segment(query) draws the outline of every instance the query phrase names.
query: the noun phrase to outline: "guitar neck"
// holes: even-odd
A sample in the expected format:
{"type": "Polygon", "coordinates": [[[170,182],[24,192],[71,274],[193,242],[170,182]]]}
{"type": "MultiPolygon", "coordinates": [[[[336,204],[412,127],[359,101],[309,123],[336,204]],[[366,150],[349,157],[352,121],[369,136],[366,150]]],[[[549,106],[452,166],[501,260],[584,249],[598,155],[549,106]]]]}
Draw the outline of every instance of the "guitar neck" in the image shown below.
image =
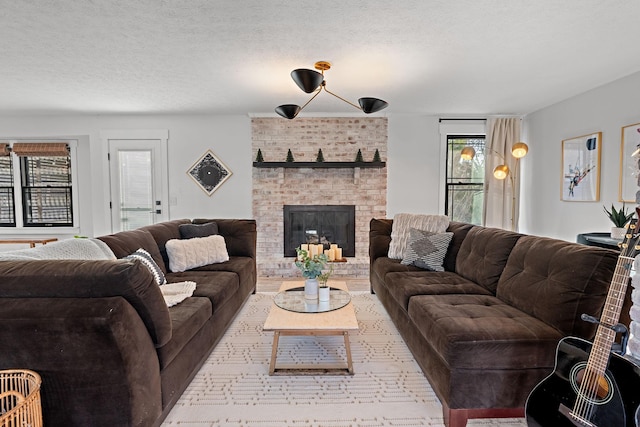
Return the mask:
{"type": "Polygon", "coordinates": [[[618,323],[625,297],[631,270],[634,260],[634,258],[620,254],[616,267],[609,289],[600,320],[593,343],[592,350],[588,359],[587,368],[600,375],[604,374],[608,363],[610,351],[615,339],[616,334],[612,328],[618,323]]]}

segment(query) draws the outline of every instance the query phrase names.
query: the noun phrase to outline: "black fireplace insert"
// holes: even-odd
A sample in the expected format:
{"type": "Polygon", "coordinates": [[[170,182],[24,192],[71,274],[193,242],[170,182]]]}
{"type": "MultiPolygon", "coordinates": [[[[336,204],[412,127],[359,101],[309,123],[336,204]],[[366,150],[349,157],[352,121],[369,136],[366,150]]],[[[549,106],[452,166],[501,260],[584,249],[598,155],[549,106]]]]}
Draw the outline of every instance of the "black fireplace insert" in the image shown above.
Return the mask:
{"type": "Polygon", "coordinates": [[[342,250],[343,257],[355,257],[355,205],[284,205],[284,257],[296,257],[296,248],[305,243],[323,244],[325,249],[329,249],[329,244],[337,244],[342,250]]]}

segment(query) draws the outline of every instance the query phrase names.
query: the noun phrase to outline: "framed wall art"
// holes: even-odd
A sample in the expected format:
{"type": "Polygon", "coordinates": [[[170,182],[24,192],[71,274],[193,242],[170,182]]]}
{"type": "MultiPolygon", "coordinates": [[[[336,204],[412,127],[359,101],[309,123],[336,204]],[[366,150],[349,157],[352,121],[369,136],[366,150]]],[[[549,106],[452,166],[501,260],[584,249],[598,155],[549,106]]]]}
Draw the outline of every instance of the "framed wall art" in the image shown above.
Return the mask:
{"type": "Polygon", "coordinates": [[[620,165],[619,192],[619,201],[636,203],[636,194],[640,189],[640,183],[638,179],[640,166],[640,158],[633,156],[636,150],[640,149],[640,123],[635,124],[622,127],[621,138],[620,165]]]}
{"type": "Polygon", "coordinates": [[[602,137],[602,132],[597,132],[592,134],[580,136],[562,141],[562,168],[561,191],[561,200],[566,201],[584,201],[588,202],[599,201],[600,165],[602,137]]]}
{"type": "Polygon", "coordinates": [[[211,150],[207,150],[194,164],[187,172],[188,174],[209,197],[232,175],[232,173],[221,160],[217,158],[211,150]]]}

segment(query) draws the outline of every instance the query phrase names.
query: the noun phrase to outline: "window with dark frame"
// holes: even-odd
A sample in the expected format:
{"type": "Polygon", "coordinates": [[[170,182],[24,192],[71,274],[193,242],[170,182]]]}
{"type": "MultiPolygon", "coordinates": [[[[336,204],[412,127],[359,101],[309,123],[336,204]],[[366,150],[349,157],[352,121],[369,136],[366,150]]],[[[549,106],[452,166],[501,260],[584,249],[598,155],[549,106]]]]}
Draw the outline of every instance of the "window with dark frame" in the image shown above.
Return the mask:
{"type": "Polygon", "coordinates": [[[11,147],[9,143],[0,144],[0,227],[74,227],[74,216],[72,170],[72,159],[70,147],[66,142],[15,142],[11,147]]]}
{"type": "Polygon", "coordinates": [[[72,192],[70,156],[29,156],[20,158],[22,185],[22,197],[24,227],[41,226],[73,226],[72,192]]]}
{"type": "Polygon", "coordinates": [[[484,199],[484,194],[483,190],[484,184],[485,160],[484,152],[485,146],[485,135],[447,135],[446,183],[445,200],[445,213],[452,221],[456,221],[481,225],[484,199]],[[476,152],[472,160],[462,160],[460,156],[462,149],[467,146],[472,146],[476,152]]]}
{"type": "Polygon", "coordinates": [[[5,227],[16,227],[13,175],[13,165],[11,156],[5,155],[0,157],[0,226],[5,227]]]}

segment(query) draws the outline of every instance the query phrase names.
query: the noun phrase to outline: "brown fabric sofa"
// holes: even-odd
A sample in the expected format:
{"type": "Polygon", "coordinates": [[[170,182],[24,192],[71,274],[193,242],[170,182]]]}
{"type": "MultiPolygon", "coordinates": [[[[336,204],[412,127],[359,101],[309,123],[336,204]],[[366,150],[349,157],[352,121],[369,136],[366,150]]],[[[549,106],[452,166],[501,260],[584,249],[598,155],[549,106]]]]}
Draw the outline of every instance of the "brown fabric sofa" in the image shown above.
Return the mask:
{"type": "Polygon", "coordinates": [[[194,294],[179,304],[168,308],[153,275],[139,260],[93,261],[68,260],[0,261],[0,369],[27,368],[40,373],[43,381],[41,390],[44,422],[46,426],[158,426],[167,415],[256,286],[256,225],[254,220],[218,219],[192,221],[199,224],[215,221],[227,247],[229,261],[205,266],[179,273],[170,272],[165,246],[168,239],[180,239],[179,225],[192,223],[188,220],[175,220],[101,237],[119,259],[141,248],[147,250],[165,273],[169,283],[189,280],[198,283],[194,294]]]}
{"type": "MultiPolygon", "coordinates": [[[[524,235],[503,230],[451,222],[447,230],[454,233],[444,261],[444,272],[423,270],[387,257],[393,223],[392,219],[373,219],[370,223],[370,277],[372,289],[383,304],[443,405],[445,424],[450,427],[465,427],[468,418],[523,416],[525,401],[532,388],[554,369],[556,344],[563,337],[569,335],[591,339],[596,327],[579,319],[583,312],[599,317],[617,261],[617,253],[612,250],[586,246],[548,238],[524,235]]],[[[624,319],[628,324],[628,309],[623,309],[624,319]]]]}

